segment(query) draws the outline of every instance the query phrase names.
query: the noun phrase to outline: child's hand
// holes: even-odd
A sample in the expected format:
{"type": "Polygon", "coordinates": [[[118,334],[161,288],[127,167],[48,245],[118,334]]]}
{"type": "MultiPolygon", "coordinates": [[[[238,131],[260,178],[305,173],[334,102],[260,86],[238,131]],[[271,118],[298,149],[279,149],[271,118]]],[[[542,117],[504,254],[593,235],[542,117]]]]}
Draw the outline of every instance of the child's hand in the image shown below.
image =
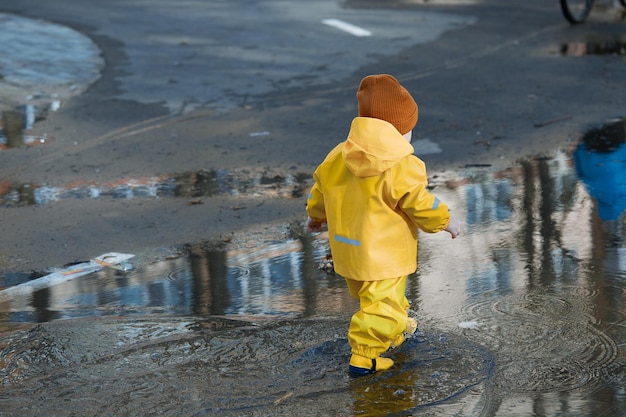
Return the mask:
{"type": "Polygon", "coordinates": [[[451,216],[450,221],[448,227],[447,226],[446,231],[450,233],[452,238],[453,239],[460,235],[461,231],[461,228],[460,223],[456,218],[452,217],[451,216]]]}
{"type": "Polygon", "coordinates": [[[306,223],[306,229],[310,232],[320,232],[324,223],[325,222],[318,221],[308,217],[306,223]]]}

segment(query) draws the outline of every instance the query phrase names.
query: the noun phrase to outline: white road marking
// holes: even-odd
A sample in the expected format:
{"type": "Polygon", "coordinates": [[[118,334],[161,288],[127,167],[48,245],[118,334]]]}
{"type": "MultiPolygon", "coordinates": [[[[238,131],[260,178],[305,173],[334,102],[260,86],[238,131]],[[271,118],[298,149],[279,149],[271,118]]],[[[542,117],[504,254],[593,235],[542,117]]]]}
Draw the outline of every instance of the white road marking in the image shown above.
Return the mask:
{"type": "Polygon", "coordinates": [[[355,36],[362,37],[371,36],[372,32],[357,26],[338,19],[323,19],[322,23],[329,26],[334,27],[349,33],[355,36]]]}

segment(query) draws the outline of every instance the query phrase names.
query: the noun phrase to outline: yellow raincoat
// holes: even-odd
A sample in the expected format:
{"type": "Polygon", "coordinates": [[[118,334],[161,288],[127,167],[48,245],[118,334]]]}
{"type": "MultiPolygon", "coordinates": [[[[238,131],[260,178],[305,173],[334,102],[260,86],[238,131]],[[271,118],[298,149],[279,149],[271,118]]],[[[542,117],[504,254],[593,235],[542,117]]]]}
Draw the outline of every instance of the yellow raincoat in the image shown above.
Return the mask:
{"type": "Polygon", "coordinates": [[[314,173],[315,183],[310,193],[307,205],[307,213],[312,219],[327,222],[331,249],[335,271],[342,276],[357,281],[374,281],[403,276],[414,272],[417,267],[417,229],[432,233],[445,230],[451,220],[447,206],[427,190],[427,176],[424,162],[414,155],[414,147],[389,123],[378,118],[356,117],[353,121],[347,140],[334,148],[314,173]]]}
{"type": "Polygon", "coordinates": [[[376,118],[356,117],[353,121],[347,140],[334,148],[314,173],[315,183],[310,193],[307,205],[307,214],[314,220],[327,223],[335,271],[345,278],[351,295],[360,300],[360,309],[352,317],[348,334],[348,338],[353,354],[349,365],[369,369],[371,362],[376,369],[376,360],[387,368],[393,363],[389,358],[381,359],[380,354],[404,341],[403,333],[407,328],[407,313],[409,303],[405,295],[407,275],[417,269],[417,229],[432,233],[445,230],[451,221],[448,207],[427,191],[427,178],[425,164],[413,154],[414,149],[392,124],[376,118]]]}

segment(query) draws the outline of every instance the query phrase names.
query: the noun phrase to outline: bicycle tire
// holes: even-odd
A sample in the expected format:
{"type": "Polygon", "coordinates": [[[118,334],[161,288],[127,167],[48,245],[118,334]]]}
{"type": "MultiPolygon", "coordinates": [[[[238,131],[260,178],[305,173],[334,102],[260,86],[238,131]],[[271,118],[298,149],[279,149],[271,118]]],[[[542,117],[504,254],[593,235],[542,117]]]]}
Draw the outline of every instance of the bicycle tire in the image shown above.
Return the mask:
{"type": "MultiPolygon", "coordinates": [[[[578,24],[584,22],[589,15],[593,6],[594,0],[560,0],[561,9],[564,16],[570,23],[574,24],[578,24]]],[[[625,2],[626,0],[619,0],[625,2]]]]}
{"type": "Polygon", "coordinates": [[[626,8],[626,0],[620,0],[621,5],[626,8]]]}

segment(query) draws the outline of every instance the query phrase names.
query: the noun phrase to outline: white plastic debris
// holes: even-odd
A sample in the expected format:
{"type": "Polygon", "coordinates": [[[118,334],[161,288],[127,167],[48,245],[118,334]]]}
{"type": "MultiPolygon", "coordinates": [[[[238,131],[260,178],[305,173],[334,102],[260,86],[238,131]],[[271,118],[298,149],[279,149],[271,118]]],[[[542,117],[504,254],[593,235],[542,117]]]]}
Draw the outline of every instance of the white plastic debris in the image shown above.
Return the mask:
{"type": "Polygon", "coordinates": [[[47,288],[100,270],[106,267],[110,267],[124,271],[132,270],[132,266],[127,261],[136,255],[113,252],[110,252],[96,257],[87,262],[83,262],[59,269],[53,269],[51,273],[39,278],[29,281],[4,289],[0,291],[0,301],[6,300],[12,296],[19,295],[27,295],[44,288],[47,288]]]}

